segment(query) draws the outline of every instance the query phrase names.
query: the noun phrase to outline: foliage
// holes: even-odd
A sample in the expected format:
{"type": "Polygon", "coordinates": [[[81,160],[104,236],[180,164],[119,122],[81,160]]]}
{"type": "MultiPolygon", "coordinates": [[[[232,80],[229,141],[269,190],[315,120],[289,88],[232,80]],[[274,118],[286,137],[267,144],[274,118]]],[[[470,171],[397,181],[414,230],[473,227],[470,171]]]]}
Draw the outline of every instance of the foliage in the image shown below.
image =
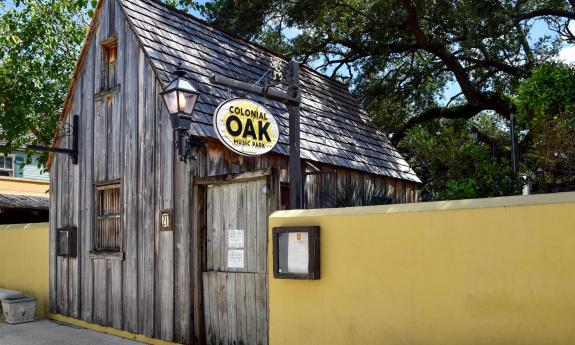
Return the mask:
{"type": "Polygon", "coordinates": [[[392,203],[392,199],[386,186],[384,187],[366,183],[362,183],[358,181],[353,181],[349,183],[339,180],[339,186],[332,191],[328,196],[328,202],[331,207],[343,207],[364,206],[390,204],[392,203]]]}
{"type": "Polygon", "coordinates": [[[575,66],[548,63],[540,66],[533,73],[519,88],[516,100],[518,111],[518,125],[526,129],[528,134],[526,138],[529,144],[524,156],[524,171],[529,174],[535,183],[535,190],[542,192],[550,192],[554,186],[564,190],[575,190],[575,142],[574,138],[575,128],[575,66]]]}
{"type": "Polygon", "coordinates": [[[21,147],[30,140],[29,133],[35,135],[33,141],[44,145],[50,144],[55,126],[61,112],[63,102],[82,40],[85,34],[87,2],[68,0],[23,0],[10,4],[0,3],[0,139],[8,144],[0,149],[4,154],[21,147]]]}
{"type": "Polygon", "coordinates": [[[295,56],[301,61],[351,84],[372,115],[397,143],[410,127],[438,118],[470,118],[487,109],[506,118],[516,109],[509,96],[521,81],[538,62],[547,60],[556,54],[562,40],[557,37],[546,36],[537,41],[528,39],[532,26],[528,19],[543,18],[554,29],[564,33],[563,38],[568,38],[568,18],[575,19],[575,2],[563,0],[539,1],[452,1],[404,0],[392,2],[383,0],[320,0],[316,1],[296,0],[217,0],[205,11],[208,18],[240,34],[295,56]],[[461,93],[446,106],[439,101],[448,85],[453,82],[459,86],[461,93]],[[296,29],[296,37],[287,37],[284,33],[296,29]]]}
{"type": "Polygon", "coordinates": [[[409,161],[412,167],[424,182],[422,190],[425,199],[442,200],[499,196],[517,194],[521,191],[521,181],[518,176],[513,173],[509,164],[510,148],[505,145],[506,139],[494,123],[490,122],[488,117],[474,119],[473,124],[485,133],[495,133],[490,144],[471,139],[469,124],[461,120],[451,120],[435,121],[431,127],[426,129],[420,127],[411,129],[400,147],[410,157],[409,161]]]}

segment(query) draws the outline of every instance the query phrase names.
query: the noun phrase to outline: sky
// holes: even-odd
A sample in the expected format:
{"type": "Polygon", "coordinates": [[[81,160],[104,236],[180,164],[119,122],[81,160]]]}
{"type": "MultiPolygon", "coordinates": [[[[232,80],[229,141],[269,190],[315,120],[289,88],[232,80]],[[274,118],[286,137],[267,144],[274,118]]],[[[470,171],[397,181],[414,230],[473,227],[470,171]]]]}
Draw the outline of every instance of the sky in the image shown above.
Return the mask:
{"type": "MultiPolygon", "coordinates": [[[[575,45],[566,45],[559,53],[559,60],[568,63],[575,63],[575,45]]],[[[541,21],[535,23],[533,28],[532,33],[534,37],[540,37],[546,34],[553,34],[547,27],[545,23],[541,21]]],[[[570,27],[571,31],[575,33],[575,21],[570,21],[570,27]]]]}

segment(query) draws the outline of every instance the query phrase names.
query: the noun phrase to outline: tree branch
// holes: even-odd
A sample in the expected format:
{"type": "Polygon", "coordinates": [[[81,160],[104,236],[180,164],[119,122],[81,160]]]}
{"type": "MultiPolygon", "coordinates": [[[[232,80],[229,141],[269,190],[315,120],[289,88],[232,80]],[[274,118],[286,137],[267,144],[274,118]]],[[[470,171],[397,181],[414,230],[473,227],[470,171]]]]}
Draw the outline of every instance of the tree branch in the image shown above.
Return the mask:
{"type": "Polygon", "coordinates": [[[405,137],[407,130],[418,124],[430,121],[434,119],[442,118],[455,119],[463,118],[468,119],[487,109],[486,107],[479,106],[466,103],[466,104],[449,107],[448,108],[436,107],[431,108],[410,119],[398,132],[393,135],[392,140],[393,144],[396,145],[405,137]]]}
{"type": "Polygon", "coordinates": [[[478,66],[485,67],[492,67],[497,69],[510,75],[519,77],[524,75],[529,71],[521,66],[517,67],[499,61],[484,59],[486,60],[477,59],[470,57],[460,56],[459,59],[465,61],[471,62],[478,66]]]}
{"type": "Polygon", "coordinates": [[[403,3],[408,15],[406,23],[413,31],[416,41],[422,49],[436,56],[443,61],[448,68],[454,75],[462,91],[469,103],[477,105],[480,100],[479,94],[462,65],[445,46],[435,41],[432,41],[427,38],[419,25],[417,10],[412,0],[402,0],[403,3]]]}
{"type": "Polygon", "coordinates": [[[517,24],[516,23],[515,28],[517,31],[519,37],[520,43],[525,53],[527,58],[527,62],[529,66],[532,66],[534,62],[534,58],[533,53],[531,47],[530,47],[526,36],[521,25],[517,24]]]}
{"type": "Polygon", "coordinates": [[[540,9],[529,12],[520,14],[515,17],[516,23],[526,20],[532,19],[537,17],[548,16],[568,18],[568,19],[575,20],[575,12],[571,12],[566,10],[556,9],[540,9]]]}
{"type": "Polygon", "coordinates": [[[418,124],[441,118],[450,119],[468,119],[476,115],[482,111],[489,110],[495,111],[502,116],[508,119],[510,118],[510,114],[514,112],[515,108],[514,104],[509,101],[498,94],[488,94],[482,96],[478,104],[467,103],[450,107],[434,107],[427,110],[414,117],[410,118],[404,126],[398,131],[394,135],[392,139],[393,144],[397,145],[405,136],[407,130],[418,124]]]}

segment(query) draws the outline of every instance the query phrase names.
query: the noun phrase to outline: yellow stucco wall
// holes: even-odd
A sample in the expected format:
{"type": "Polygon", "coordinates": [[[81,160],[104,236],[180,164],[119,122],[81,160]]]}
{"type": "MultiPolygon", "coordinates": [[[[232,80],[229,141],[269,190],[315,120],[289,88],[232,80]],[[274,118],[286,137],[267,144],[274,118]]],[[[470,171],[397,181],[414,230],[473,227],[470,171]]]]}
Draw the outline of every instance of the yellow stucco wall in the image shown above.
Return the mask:
{"type": "Polygon", "coordinates": [[[275,226],[306,225],[321,225],[321,279],[317,281],[277,280],[270,275],[270,345],[373,344],[477,345],[516,344],[575,344],[575,193],[560,194],[341,209],[275,212],[270,219],[270,229],[275,226]]]}
{"type": "Polygon", "coordinates": [[[36,317],[45,317],[48,312],[49,252],[49,228],[48,223],[29,224],[0,225],[0,288],[3,288],[22,291],[26,294],[37,298],[36,313],[36,317]]]}
{"type": "Polygon", "coordinates": [[[49,182],[48,180],[31,179],[12,177],[8,177],[0,176],[0,193],[12,194],[25,195],[48,196],[49,182]]]}

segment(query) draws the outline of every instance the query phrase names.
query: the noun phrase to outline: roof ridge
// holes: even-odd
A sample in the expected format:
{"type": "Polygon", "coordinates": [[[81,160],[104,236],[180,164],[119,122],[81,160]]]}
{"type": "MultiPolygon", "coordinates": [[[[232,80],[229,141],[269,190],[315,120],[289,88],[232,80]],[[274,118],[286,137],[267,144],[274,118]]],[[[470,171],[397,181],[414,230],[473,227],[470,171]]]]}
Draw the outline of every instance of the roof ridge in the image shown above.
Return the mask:
{"type": "MultiPolygon", "coordinates": [[[[241,41],[255,48],[260,49],[272,55],[280,58],[288,62],[292,59],[289,56],[283,55],[259,44],[251,41],[231,31],[197,17],[187,12],[172,6],[159,0],[131,0],[134,1],[149,1],[175,12],[176,12],[186,17],[223,33],[241,41]]],[[[300,67],[316,75],[325,80],[333,83],[340,87],[344,88],[355,99],[351,93],[347,85],[337,80],[331,78],[304,64],[300,63],[300,67]]]]}

